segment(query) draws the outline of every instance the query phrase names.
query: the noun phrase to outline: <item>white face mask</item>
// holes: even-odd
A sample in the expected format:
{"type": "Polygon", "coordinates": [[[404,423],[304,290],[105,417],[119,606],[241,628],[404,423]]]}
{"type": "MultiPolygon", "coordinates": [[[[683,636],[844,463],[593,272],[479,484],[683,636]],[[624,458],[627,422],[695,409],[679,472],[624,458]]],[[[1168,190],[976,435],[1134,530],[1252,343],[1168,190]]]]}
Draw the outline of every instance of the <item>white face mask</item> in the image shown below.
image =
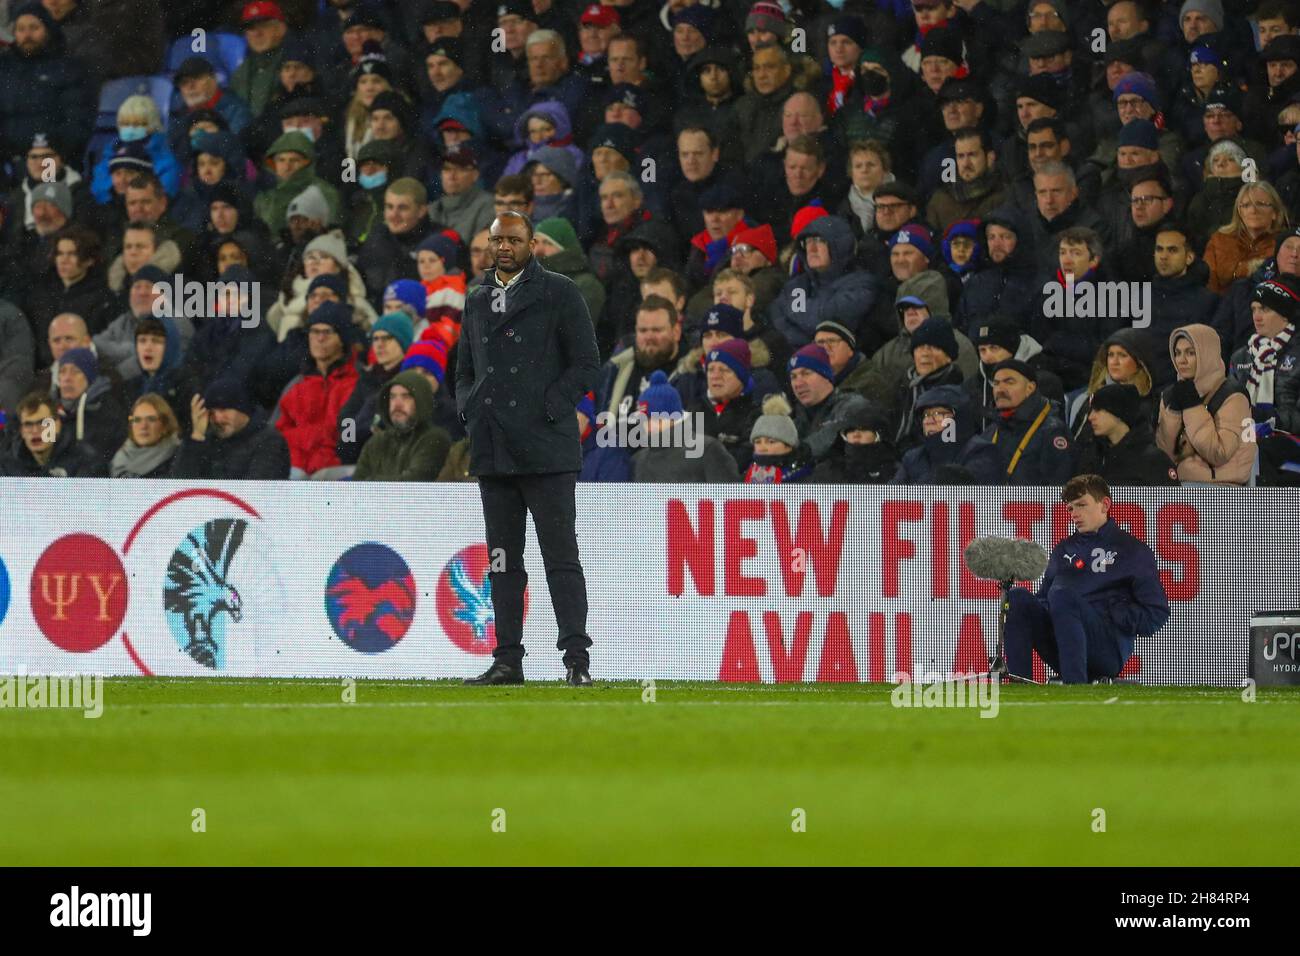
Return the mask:
{"type": "Polygon", "coordinates": [[[311,127],[282,127],[282,133],[299,132],[308,138],[311,142],[315,143],[315,130],[311,127]]]}

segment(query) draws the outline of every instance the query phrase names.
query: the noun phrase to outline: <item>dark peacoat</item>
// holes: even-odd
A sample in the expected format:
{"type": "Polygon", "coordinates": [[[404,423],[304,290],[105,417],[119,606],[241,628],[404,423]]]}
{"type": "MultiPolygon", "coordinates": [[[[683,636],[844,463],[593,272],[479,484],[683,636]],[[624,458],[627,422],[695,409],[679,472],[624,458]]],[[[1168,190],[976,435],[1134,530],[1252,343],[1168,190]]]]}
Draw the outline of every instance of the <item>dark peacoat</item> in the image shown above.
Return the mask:
{"type": "Polygon", "coordinates": [[[509,289],[503,290],[491,268],[467,296],[463,315],[456,383],[457,410],[466,425],[471,447],[470,474],[475,476],[544,474],[581,471],[582,453],[575,412],[577,401],[595,386],[599,372],[599,356],[593,323],[581,293],[573,280],[548,270],[533,256],[509,289]]]}

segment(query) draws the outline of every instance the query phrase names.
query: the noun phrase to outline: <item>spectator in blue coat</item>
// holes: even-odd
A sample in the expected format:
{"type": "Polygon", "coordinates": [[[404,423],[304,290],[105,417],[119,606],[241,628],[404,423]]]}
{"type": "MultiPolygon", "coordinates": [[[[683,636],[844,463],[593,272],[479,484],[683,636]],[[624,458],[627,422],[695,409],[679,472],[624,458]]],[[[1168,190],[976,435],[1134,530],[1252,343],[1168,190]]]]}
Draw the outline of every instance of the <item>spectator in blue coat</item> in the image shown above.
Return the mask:
{"type": "Polygon", "coordinates": [[[109,162],[115,151],[123,144],[141,142],[153,166],[153,172],[161,182],[168,197],[174,199],[179,191],[181,170],[164,136],[159,108],[149,96],[133,95],[124,100],[117,112],[118,136],[96,162],[92,178],[91,190],[97,202],[104,204],[112,199],[113,185],[109,162]]]}
{"type": "Polygon", "coordinates": [[[851,227],[837,216],[823,216],[810,222],[796,237],[797,253],[804,264],[804,271],[790,279],[770,307],[769,315],[773,324],[795,349],[812,342],[817,326],[824,321],[834,321],[856,333],[862,317],[872,311],[879,288],[879,280],[867,271],[852,271],[855,242],[851,227]]]}

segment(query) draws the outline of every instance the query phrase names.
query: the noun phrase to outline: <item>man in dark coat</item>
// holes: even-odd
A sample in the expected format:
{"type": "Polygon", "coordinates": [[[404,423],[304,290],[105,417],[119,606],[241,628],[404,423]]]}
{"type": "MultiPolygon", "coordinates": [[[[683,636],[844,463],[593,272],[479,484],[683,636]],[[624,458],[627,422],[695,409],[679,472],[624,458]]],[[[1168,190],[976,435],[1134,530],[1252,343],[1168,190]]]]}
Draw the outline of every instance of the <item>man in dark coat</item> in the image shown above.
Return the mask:
{"type": "Polygon", "coordinates": [[[531,510],[547,572],[548,584],[560,634],[557,647],[563,651],[568,684],[590,686],[586,586],[576,540],[576,481],[583,464],[576,412],[577,402],[597,383],[599,356],[593,325],[581,293],[571,279],[546,270],[532,254],[533,226],[524,214],[505,211],[489,227],[494,265],[465,299],[456,384],[457,409],[467,427],[471,450],[470,473],[478,477],[490,554],[504,554],[504,570],[495,559],[489,572],[497,639],[493,665],[471,684],[518,684],[524,682],[522,637],[526,574],[523,564],[526,516],[531,510]]]}
{"type": "Polygon", "coordinates": [[[1073,456],[1065,425],[1052,409],[1049,401],[1038,392],[1037,374],[1033,367],[1023,361],[1011,359],[998,364],[993,373],[994,400],[998,411],[998,420],[971,442],[992,444],[997,448],[999,464],[998,482],[1016,486],[1064,484],[1072,473],[1073,456]]]}
{"type": "Polygon", "coordinates": [[[184,440],[174,459],[171,478],[221,481],[230,480],[283,480],[289,477],[291,467],[288,446],[278,430],[267,424],[265,412],[255,406],[242,380],[226,378],[214,382],[207,387],[202,397],[195,395],[191,401],[192,431],[184,440]]]}
{"type": "Polygon", "coordinates": [[[1101,475],[1108,483],[1121,486],[1175,486],[1180,484],[1173,462],[1156,444],[1149,417],[1143,413],[1143,403],[1136,387],[1125,384],[1111,384],[1104,386],[1092,395],[1088,419],[1092,435],[1087,441],[1080,439],[1081,449],[1078,470],[1082,473],[1101,475]]]}
{"type": "Polygon", "coordinates": [[[1030,317],[1037,304],[1041,283],[1036,283],[1037,263],[1031,235],[1018,212],[1011,207],[1005,206],[991,212],[980,225],[981,244],[986,254],[988,264],[977,272],[964,284],[954,315],[954,326],[974,340],[978,328],[991,314],[998,313],[1015,320],[1022,330],[1028,328],[1030,317]]]}
{"type": "Polygon", "coordinates": [[[21,150],[31,144],[36,133],[44,131],[63,145],[66,156],[79,156],[92,128],[93,98],[82,63],[67,54],[62,30],[40,2],[29,2],[18,8],[13,22],[14,44],[0,56],[0,140],[9,150],[21,150]]]}
{"type": "Polygon", "coordinates": [[[1064,485],[1061,495],[1078,530],[1055,546],[1037,594],[1022,588],[1011,589],[1005,629],[1008,670],[1010,674],[1032,679],[1032,651],[1036,651],[1066,684],[1112,679],[1119,674],[1132,653],[1136,635],[1154,635],[1169,618],[1169,603],[1150,547],[1121,528],[1109,515],[1112,505],[1109,485],[1098,475],[1080,475],[1064,485]]]}
{"type": "Polygon", "coordinates": [[[0,475],[14,477],[108,477],[107,459],[85,443],[76,440],[74,428],[65,426],[57,411],[57,403],[44,393],[32,393],[19,402],[15,414],[18,421],[15,430],[20,432],[20,439],[13,442],[8,454],[0,459],[0,475]]]}

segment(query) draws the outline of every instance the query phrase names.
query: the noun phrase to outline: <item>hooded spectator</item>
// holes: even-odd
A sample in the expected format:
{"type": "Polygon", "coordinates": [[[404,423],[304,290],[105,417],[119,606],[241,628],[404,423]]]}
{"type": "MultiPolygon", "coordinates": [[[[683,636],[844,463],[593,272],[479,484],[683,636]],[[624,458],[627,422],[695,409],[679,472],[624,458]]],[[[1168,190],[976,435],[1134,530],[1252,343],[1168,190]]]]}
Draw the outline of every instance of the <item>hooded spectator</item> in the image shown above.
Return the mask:
{"type": "Polygon", "coordinates": [[[840,430],[826,458],[816,466],[810,479],[812,483],[831,484],[883,484],[891,481],[899,467],[898,454],[889,438],[892,425],[888,413],[878,406],[870,403],[846,413],[840,422],[840,430]]]}
{"type": "Polygon", "coordinates": [[[109,379],[99,375],[99,359],[90,349],[74,348],[65,353],[59,361],[57,375],[59,414],[77,442],[81,442],[93,450],[107,463],[124,439],[126,413],[109,379]]]}
{"type": "Polygon", "coordinates": [[[450,447],[450,438],[446,431],[433,423],[434,395],[427,380],[414,369],[397,373],[377,394],[375,405],[379,421],[375,432],[364,445],[352,480],[393,481],[434,481],[442,470],[450,447]]]}
{"type": "Polygon", "coordinates": [[[1023,327],[1027,327],[1036,304],[1041,285],[1035,281],[1037,271],[1032,237],[1026,233],[1020,214],[1013,207],[1005,206],[990,213],[979,225],[980,244],[985,253],[983,266],[965,282],[955,315],[955,324],[969,336],[974,336],[974,329],[995,313],[1011,318],[1023,327]]]}
{"type": "MultiPolygon", "coordinates": [[[[909,278],[900,284],[895,302],[898,334],[872,355],[871,360],[887,377],[896,382],[905,381],[908,370],[912,364],[911,336],[915,329],[930,316],[938,317],[950,322],[946,284],[940,274],[933,270],[927,270],[909,278]]],[[[978,369],[978,357],[975,347],[963,333],[954,330],[959,352],[957,362],[964,380],[976,376],[978,369]]]]}
{"type": "Polygon", "coordinates": [[[835,321],[856,333],[860,318],[873,307],[879,288],[879,281],[867,271],[852,271],[854,243],[853,234],[847,223],[836,217],[824,216],[807,225],[796,237],[796,246],[805,270],[789,280],[769,309],[771,323],[795,347],[811,342],[818,324],[825,320],[835,321]]]}
{"type": "Polygon", "coordinates": [[[336,189],[315,172],[315,146],[301,131],[282,134],[270,147],[266,156],[274,163],[277,183],[273,188],[260,193],[254,203],[257,215],[267,226],[273,235],[278,235],[286,225],[289,204],[301,193],[313,185],[320,191],[328,205],[328,219],[323,224],[326,228],[340,220],[341,201],[336,189]]]}
{"type": "Polygon", "coordinates": [[[966,394],[960,386],[944,385],[923,393],[915,402],[915,413],[920,422],[923,436],[920,444],[903,454],[898,470],[891,480],[890,484],[905,485],[932,484],[938,482],[940,469],[958,466],[968,470],[978,483],[995,484],[1000,478],[996,449],[989,445],[972,441],[978,430],[977,413],[973,410],[966,394]]]}
{"type": "Polygon", "coordinates": [[[1178,379],[1161,396],[1157,434],[1157,446],[1174,460],[1180,480],[1185,483],[1245,486],[1251,477],[1257,448],[1257,442],[1243,438],[1243,428],[1253,428],[1250,399],[1245,389],[1235,380],[1227,377],[1218,335],[1211,327],[1193,324],[1175,331],[1170,337],[1169,350],[1178,379]]]}

